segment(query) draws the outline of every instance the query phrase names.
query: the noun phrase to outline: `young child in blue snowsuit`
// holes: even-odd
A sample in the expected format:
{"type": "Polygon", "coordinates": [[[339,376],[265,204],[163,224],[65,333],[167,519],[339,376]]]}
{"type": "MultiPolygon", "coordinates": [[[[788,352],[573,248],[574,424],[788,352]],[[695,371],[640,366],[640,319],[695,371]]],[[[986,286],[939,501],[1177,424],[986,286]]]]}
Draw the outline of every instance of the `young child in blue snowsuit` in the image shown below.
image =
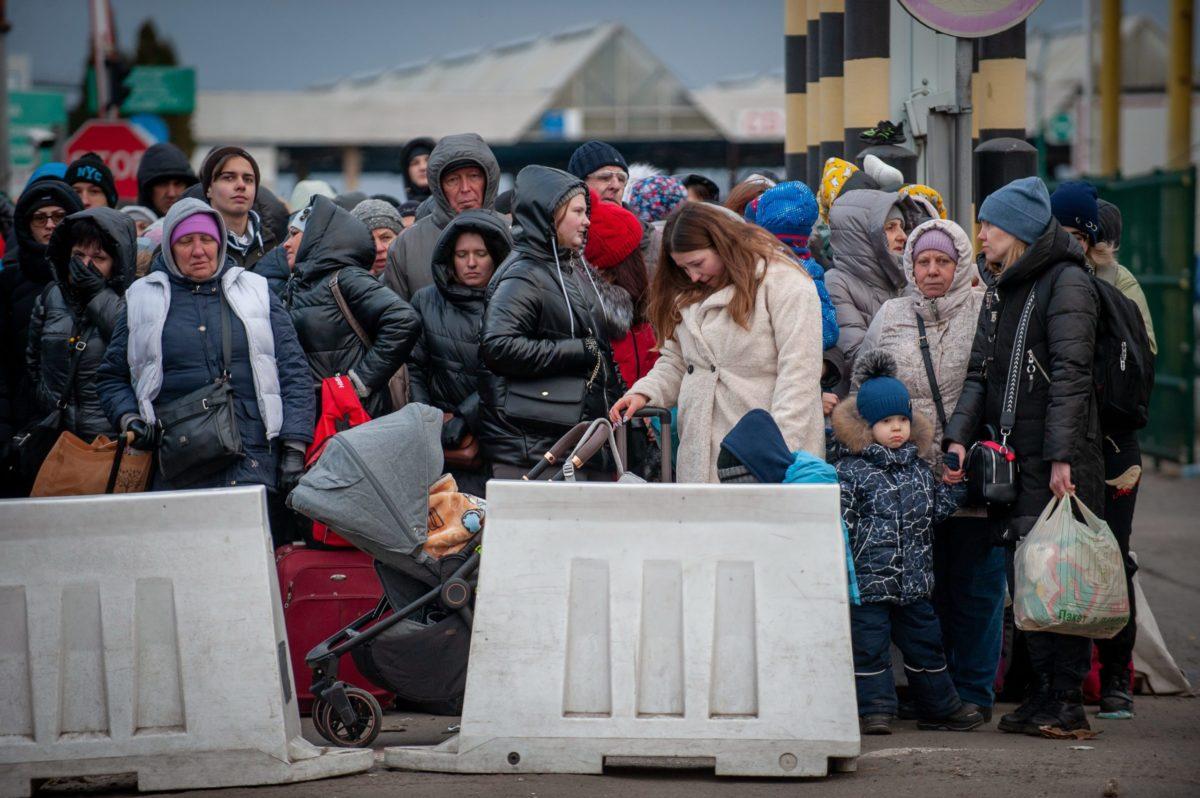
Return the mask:
{"type": "Polygon", "coordinates": [[[902,652],[908,681],[920,713],[919,728],[967,731],[985,722],[978,710],[964,708],[947,671],[939,623],[932,606],[932,527],[951,516],[966,497],[964,485],[949,486],[936,479],[919,453],[931,444],[932,423],[912,411],[908,389],[897,379],[894,359],[881,349],[859,354],[855,369],[860,391],[837,405],[833,413],[830,455],[839,477],[843,519],[849,531],[852,556],[862,604],[851,607],[851,627],[860,727],[863,734],[888,734],[898,707],[889,648],[894,641],[902,652]]]}

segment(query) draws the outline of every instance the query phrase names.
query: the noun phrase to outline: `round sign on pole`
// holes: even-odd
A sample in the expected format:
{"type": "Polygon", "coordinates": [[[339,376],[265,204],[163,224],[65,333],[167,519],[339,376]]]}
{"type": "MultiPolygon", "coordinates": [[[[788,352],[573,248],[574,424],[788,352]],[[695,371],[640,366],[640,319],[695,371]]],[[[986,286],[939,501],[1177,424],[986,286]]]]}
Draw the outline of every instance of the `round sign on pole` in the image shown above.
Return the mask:
{"type": "Polygon", "coordinates": [[[118,195],[122,198],[136,198],[138,193],[137,172],[143,154],[155,141],[138,126],[124,120],[88,120],[66,142],[65,157],[68,164],[88,152],[96,152],[112,172],[118,195]]]}
{"type": "Polygon", "coordinates": [[[961,38],[980,38],[1004,31],[1023,21],[1041,4],[1042,0],[899,0],[903,7],[916,19],[936,31],[961,38]]]}

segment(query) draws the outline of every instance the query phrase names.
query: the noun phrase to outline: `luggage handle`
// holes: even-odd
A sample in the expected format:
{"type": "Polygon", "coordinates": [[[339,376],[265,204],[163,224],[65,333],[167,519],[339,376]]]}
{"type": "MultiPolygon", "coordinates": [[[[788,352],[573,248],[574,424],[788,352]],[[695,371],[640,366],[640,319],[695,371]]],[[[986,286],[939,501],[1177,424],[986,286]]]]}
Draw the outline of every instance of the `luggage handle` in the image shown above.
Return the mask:
{"type": "MultiPolygon", "coordinates": [[[[672,450],[671,429],[672,413],[670,409],[653,406],[645,406],[634,414],[633,419],[652,419],[656,418],[660,421],[661,431],[659,443],[661,454],[661,480],[663,484],[671,483],[674,477],[671,461],[672,450]]],[[[627,460],[627,435],[628,423],[623,423],[615,428],[618,450],[623,460],[627,460]]]]}

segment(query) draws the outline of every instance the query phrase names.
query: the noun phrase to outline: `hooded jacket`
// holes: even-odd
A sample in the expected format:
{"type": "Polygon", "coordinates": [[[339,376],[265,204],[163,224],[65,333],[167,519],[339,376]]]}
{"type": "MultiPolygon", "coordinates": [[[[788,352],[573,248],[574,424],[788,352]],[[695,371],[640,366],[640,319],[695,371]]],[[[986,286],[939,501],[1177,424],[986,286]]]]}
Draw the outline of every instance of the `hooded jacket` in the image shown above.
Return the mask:
{"type": "Polygon", "coordinates": [[[187,198],[175,202],[164,221],[164,241],[169,243],[172,232],[185,218],[198,213],[212,214],[220,232],[217,273],[204,281],[191,280],[179,270],[169,245],[162,249],[147,276],[135,282],[126,292],[126,312],[120,317],[97,377],[100,398],[110,422],[123,429],[132,415],[153,420],[153,409],[212,383],[227,367],[234,393],[234,411],[245,455],[240,460],[198,482],[169,483],[156,471],[153,488],[157,490],[260,484],[275,488],[279,447],[273,440],[301,449],[312,439],[315,400],[304,354],[287,313],[280,300],[269,291],[265,279],[235,265],[229,256],[222,217],[199,200],[187,198]],[[230,307],[231,363],[223,363],[221,297],[230,307]],[[161,333],[156,340],[153,332],[161,323],[161,333]]]}
{"type": "Polygon", "coordinates": [[[914,411],[910,441],[893,450],[874,441],[869,423],[858,413],[855,394],[846,400],[837,405],[832,415],[833,436],[838,445],[830,448],[843,453],[834,463],[840,485],[842,517],[849,534],[851,554],[861,602],[909,604],[930,597],[933,587],[932,529],[954,513],[965,496],[965,485],[948,485],[936,478],[918,453],[929,448],[933,430],[927,418],[914,411]]]}
{"type": "Polygon", "coordinates": [[[158,213],[158,209],[153,203],[152,187],[158,182],[170,178],[179,178],[189,187],[200,182],[192,169],[186,155],[176,146],[168,142],[160,142],[147,149],[140,160],[137,173],[138,189],[138,204],[146,206],[158,213]]]}
{"type": "Polygon", "coordinates": [[[843,192],[832,205],[830,212],[830,238],[835,266],[826,273],[825,284],[836,309],[839,332],[838,345],[848,362],[853,362],[872,319],[884,302],[902,294],[908,285],[899,256],[889,251],[884,226],[888,214],[893,206],[899,205],[906,218],[905,229],[912,229],[918,219],[922,221],[930,215],[914,200],[894,192],[861,189],[843,192]]]}
{"type": "Polygon", "coordinates": [[[410,182],[408,170],[418,148],[425,149],[432,153],[438,143],[431,137],[419,137],[409,140],[402,149],[400,157],[401,177],[405,187],[405,194],[406,200],[419,202],[429,197],[431,192],[432,179],[429,186],[423,187],[416,186],[410,182]]]}
{"type": "Polygon", "coordinates": [[[479,166],[484,172],[486,179],[482,207],[487,210],[493,210],[500,179],[500,169],[496,158],[484,140],[473,132],[444,137],[434,149],[428,162],[428,179],[434,205],[431,214],[419,219],[390,246],[383,278],[385,284],[407,301],[420,289],[433,284],[432,257],[440,235],[455,214],[442,190],[441,179],[447,168],[471,164],[479,166]]]}
{"type": "Polygon", "coordinates": [[[16,206],[14,229],[17,245],[16,262],[0,271],[0,322],[4,323],[0,342],[0,362],[11,399],[12,424],[18,429],[33,418],[35,406],[24,358],[28,344],[31,317],[37,299],[53,281],[53,273],[46,257],[48,245],[36,243],[29,220],[35,209],[55,205],[61,207],[69,216],[84,209],[71,186],[57,179],[44,179],[33,184],[22,194],[16,206]]]}
{"type": "Polygon", "coordinates": [[[587,274],[575,274],[583,266],[578,254],[562,248],[557,241],[554,212],[571,191],[585,188],[584,182],[563,171],[542,166],[528,166],[519,173],[516,186],[514,251],[489,282],[479,351],[486,367],[480,386],[480,439],[488,460],[528,469],[567,429],[508,418],[504,409],[511,381],[556,376],[589,377],[596,365],[596,356],[586,351],[585,338],[595,338],[599,349],[600,373],[587,389],[580,419],[602,417],[623,391],[604,329],[599,296],[587,274]]]}
{"type": "Polygon", "coordinates": [[[1069,462],[1079,498],[1098,515],[1103,512],[1103,467],[1099,418],[1093,378],[1099,299],[1079,244],[1054,219],[1020,259],[1000,273],[984,295],[963,390],[944,434],[944,443],[956,442],[968,447],[982,436],[985,424],[998,429],[1013,343],[1025,301],[1031,290],[1038,290],[1037,307],[1030,317],[1024,352],[1019,354],[1020,365],[1015,425],[1007,443],[1015,450],[1019,469],[1017,500],[1010,508],[988,508],[1001,536],[1012,541],[1028,533],[1052,496],[1049,486],[1052,461],[1069,462]]]}
{"type": "Polygon", "coordinates": [[[420,335],[411,355],[410,370],[411,399],[453,413],[464,419],[473,432],[479,429],[479,338],[483,323],[486,287],[472,288],[454,281],[453,251],[457,240],[463,233],[473,232],[481,235],[496,267],[505,261],[513,246],[507,222],[493,212],[477,209],[464,212],[449,223],[439,239],[433,260],[434,285],[423,288],[414,295],[413,306],[421,318],[420,335]]]}
{"type": "Polygon", "coordinates": [[[904,295],[887,301],[876,314],[862,342],[860,352],[879,348],[888,352],[897,364],[897,376],[908,388],[914,409],[932,422],[934,429],[933,440],[937,445],[922,450],[921,455],[940,472],[940,442],[943,434],[919,343],[918,315],[924,321],[931,360],[947,418],[954,412],[966,375],[984,290],[971,284],[978,275],[971,244],[965,232],[956,223],[938,218],[924,222],[915,229],[906,244],[902,260],[908,288],[904,295]],[[944,296],[934,299],[925,298],[917,288],[913,265],[913,246],[923,233],[933,228],[950,235],[958,255],[957,263],[949,289],[944,296]]]}
{"type": "Polygon", "coordinates": [[[132,220],[124,214],[106,207],[97,207],[71,215],[55,231],[49,243],[49,260],[55,283],[39,298],[32,315],[26,356],[31,382],[34,386],[39,415],[50,414],[60,399],[65,400],[64,427],[88,443],[101,434],[114,437],[116,428],[106,416],[96,386],[96,374],[118,319],[124,312],[123,294],[135,278],[136,258],[136,229],[132,220]],[[83,220],[94,221],[103,236],[102,247],[113,259],[112,272],[105,288],[85,303],[69,280],[73,230],[83,220]],[[71,368],[72,354],[77,361],[73,389],[65,394],[71,368]],[[82,340],[84,348],[79,352],[72,340],[82,340]]]}
{"type": "Polygon", "coordinates": [[[372,277],[369,270],[375,255],[373,240],[365,225],[328,198],[317,196],[310,205],[312,209],[296,259],[296,264],[285,292],[285,303],[309,363],[313,388],[319,390],[322,379],[344,373],[369,393],[362,403],[372,418],[392,411],[387,382],[407,360],[420,332],[420,320],[410,305],[372,277]],[[336,273],[339,288],[353,316],[372,340],[370,347],[359,338],[337,304],[329,284],[336,273]]]}

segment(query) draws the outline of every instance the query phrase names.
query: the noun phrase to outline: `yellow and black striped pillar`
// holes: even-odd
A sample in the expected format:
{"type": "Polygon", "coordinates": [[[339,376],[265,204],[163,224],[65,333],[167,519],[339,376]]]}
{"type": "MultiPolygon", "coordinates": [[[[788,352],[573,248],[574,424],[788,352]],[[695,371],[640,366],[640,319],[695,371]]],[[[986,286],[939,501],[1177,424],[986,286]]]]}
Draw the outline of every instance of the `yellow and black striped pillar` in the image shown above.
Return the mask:
{"type": "Polygon", "coordinates": [[[1025,60],[1026,26],[1023,22],[1006,31],[978,40],[978,77],[973,82],[973,113],[978,122],[978,140],[982,142],[1001,137],[1024,139],[1026,134],[1026,64],[1025,60]]]}
{"type": "Polygon", "coordinates": [[[842,157],[844,152],[843,99],[844,72],[843,57],[845,0],[820,0],[820,45],[819,62],[820,84],[820,161],[822,165],[829,157],[842,157]]]}
{"type": "Polygon", "coordinates": [[[869,144],[859,139],[859,134],[876,125],[879,120],[890,119],[890,11],[887,5],[873,0],[844,0],[844,81],[849,90],[844,92],[844,157],[852,162],[869,144]]]}
{"type": "Polygon", "coordinates": [[[807,69],[806,45],[807,41],[807,0],[786,0],[785,13],[785,80],[786,102],[785,161],[786,174],[789,180],[805,180],[807,176],[807,69]]]}
{"type": "Polygon", "coordinates": [[[821,129],[820,124],[821,115],[820,96],[820,65],[819,61],[820,45],[820,10],[821,0],[806,0],[806,73],[807,107],[806,133],[807,147],[806,183],[815,190],[820,184],[823,165],[820,154],[821,129]]]}

